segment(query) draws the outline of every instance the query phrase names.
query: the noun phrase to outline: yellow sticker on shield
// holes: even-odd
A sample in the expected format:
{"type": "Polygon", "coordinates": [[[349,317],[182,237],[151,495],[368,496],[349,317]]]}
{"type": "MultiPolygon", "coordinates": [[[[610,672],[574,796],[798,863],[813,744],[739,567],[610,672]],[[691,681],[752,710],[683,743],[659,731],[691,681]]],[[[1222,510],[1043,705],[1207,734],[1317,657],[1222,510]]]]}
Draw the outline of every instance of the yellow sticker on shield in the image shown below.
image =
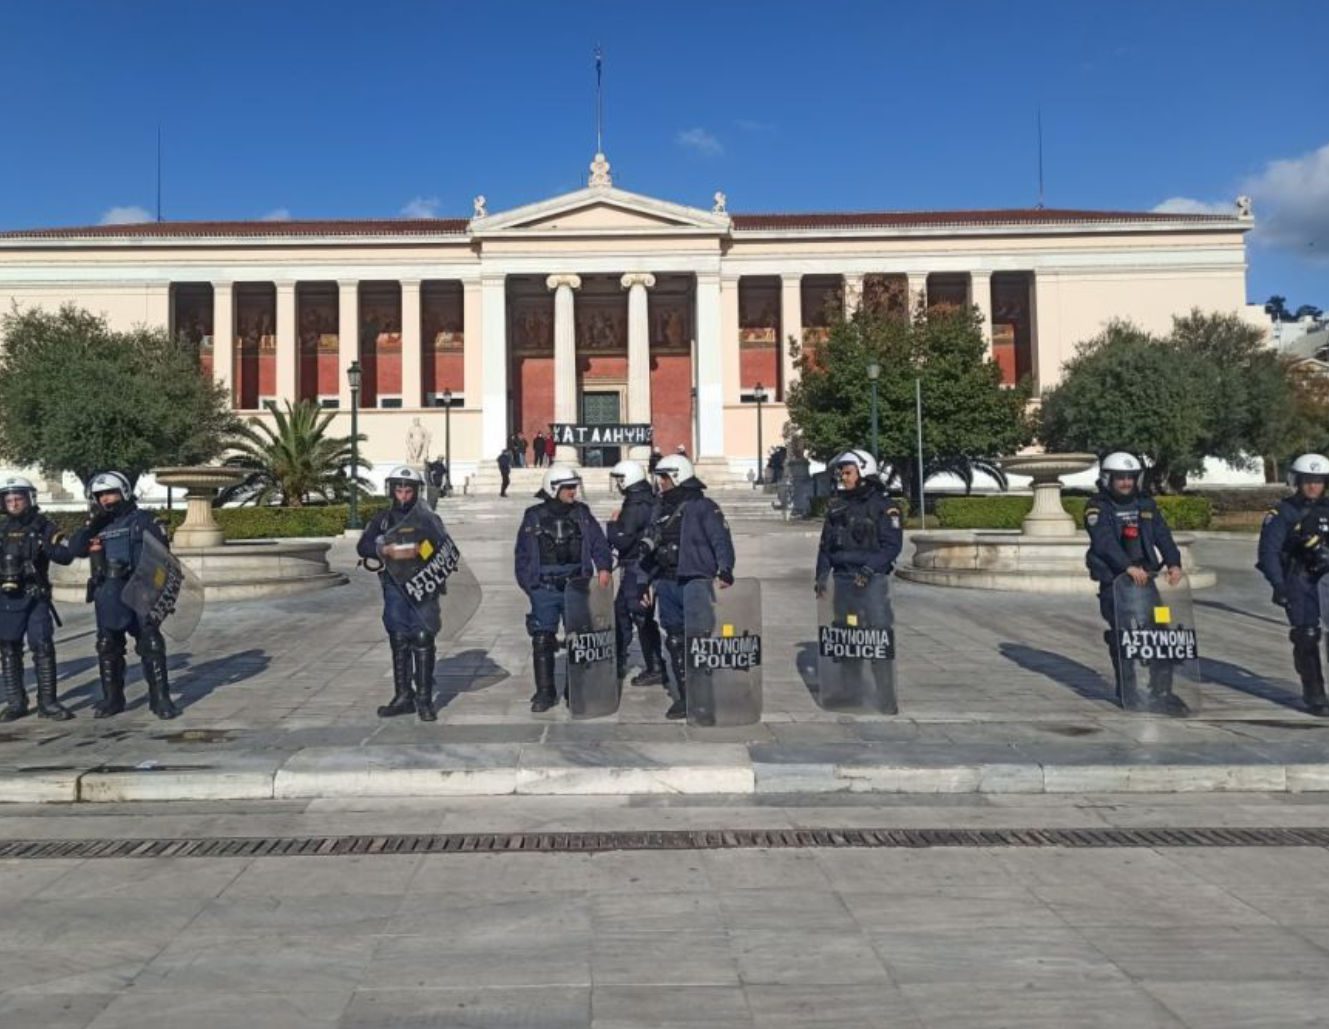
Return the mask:
{"type": "Polygon", "coordinates": [[[1153,619],[1156,624],[1163,625],[1170,624],[1171,618],[1170,607],[1164,606],[1158,606],[1153,609],[1153,619]]]}
{"type": "Polygon", "coordinates": [[[159,566],[155,571],[153,576],[154,588],[160,590],[165,586],[167,578],[167,569],[163,566],[159,566]]]}
{"type": "Polygon", "coordinates": [[[734,636],[734,627],[731,623],[722,625],[721,636],[728,638],[734,636]]]}
{"type": "Polygon", "coordinates": [[[855,627],[858,623],[857,614],[851,613],[847,615],[847,624],[851,627],[855,627]]]}
{"type": "Polygon", "coordinates": [[[434,549],[430,542],[426,538],[419,546],[419,554],[424,560],[428,560],[431,555],[434,551],[434,549]]]}

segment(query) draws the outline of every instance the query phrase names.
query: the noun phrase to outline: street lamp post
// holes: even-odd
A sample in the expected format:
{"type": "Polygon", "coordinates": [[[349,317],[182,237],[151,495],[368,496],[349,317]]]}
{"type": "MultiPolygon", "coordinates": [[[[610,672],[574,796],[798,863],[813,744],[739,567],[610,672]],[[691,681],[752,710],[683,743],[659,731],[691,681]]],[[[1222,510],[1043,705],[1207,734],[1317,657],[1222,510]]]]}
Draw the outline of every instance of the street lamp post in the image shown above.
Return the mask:
{"type": "Polygon", "coordinates": [[[351,397],[351,439],[352,455],[351,488],[349,506],[348,529],[358,530],[363,528],[359,518],[358,499],[358,414],[359,398],[362,379],[362,373],[359,361],[355,359],[347,369],[347,376],[351,397]]]}
{"type": "Polygon", "coordinates": [[[445,388],[441,397],[445,407],[445,453],[446,473],[443,488],[445,496],[450,494],[450,489],[452,466],[450,444],[450,414],[453,398],[451,390],[445,388]]]}
{"type": "Polygon", "coordinates": [[[874,459],[879,459],[878,420],[878,381],[881,370],[880,363],[873,359],[867,366],[866,372],[871,383],[871,441],[872,455],[874,459]]]}
{"type": "Polygon", "coordinates": [[[761,382],[757,382],[752,393],[757,407],[757,468],[754,480],[754,489],[760,489],[764,481],[763,468],[764,449],[763,444],[762,406],[768,395],[761,382]]]}

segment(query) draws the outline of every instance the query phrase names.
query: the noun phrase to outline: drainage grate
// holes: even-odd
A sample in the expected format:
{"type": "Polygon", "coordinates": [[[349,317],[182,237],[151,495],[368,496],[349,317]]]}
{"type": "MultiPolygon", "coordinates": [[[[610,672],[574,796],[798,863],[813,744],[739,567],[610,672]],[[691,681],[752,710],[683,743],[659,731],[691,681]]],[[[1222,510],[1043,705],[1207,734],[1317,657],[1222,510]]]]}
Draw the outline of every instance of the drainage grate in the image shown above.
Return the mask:
{"type": "Polygon", "coordinates": [[[850,848],[1008,848],[1329,847],[1329,828],[1259,828],[912,829],[680,830],[615,832],[438,834],[361,836],[219,837],[188,839],[148,839],[0,840],[0,859],[329,856],[438,853],[583,852],[731,849],[850,848]]]}

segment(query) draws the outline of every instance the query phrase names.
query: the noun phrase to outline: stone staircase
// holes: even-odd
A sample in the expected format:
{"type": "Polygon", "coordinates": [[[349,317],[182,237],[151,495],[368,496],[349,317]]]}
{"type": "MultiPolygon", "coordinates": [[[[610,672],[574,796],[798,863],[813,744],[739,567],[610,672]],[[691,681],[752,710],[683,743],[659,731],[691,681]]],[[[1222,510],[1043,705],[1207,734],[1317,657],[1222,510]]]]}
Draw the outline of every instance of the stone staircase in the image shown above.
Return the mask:
{"type": "MultiPolygon", "coordinates": [[[[743,473],[731,471],[726,465],[718,463],[701,463],[696,472],[712,494],[751,496],[758,495],[743,473]]],[[[501,486],[501,478],[496,465],[491,462],[482,466],[467,477],[460,488],[468,496],[498,496],[501,486]]],[[[512,468],[508,496],[531,497],[541,486],[545,469],[541,467],[512,468]]],[[[588,497],[601,496],[618,496],[610,481],[608,468],[580,468],[584,491],[588,497]]]]}

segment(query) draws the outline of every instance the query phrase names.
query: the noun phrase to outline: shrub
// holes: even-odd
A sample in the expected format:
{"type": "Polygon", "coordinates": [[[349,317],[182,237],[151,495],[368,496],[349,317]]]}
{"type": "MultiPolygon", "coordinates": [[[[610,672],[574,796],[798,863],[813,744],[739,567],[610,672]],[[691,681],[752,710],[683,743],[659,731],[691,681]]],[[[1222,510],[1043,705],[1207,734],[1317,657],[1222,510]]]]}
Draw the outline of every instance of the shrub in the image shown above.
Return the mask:
{"type": "MultiPolygon", "coordinates": [[[[243,507],[214,509],[213,513],[228,540],[250,540],[259,539],[336,536],[344,533],[350,509],[344,505],[293,507],[243,507]]],[[[85,524],[86,514],[81,511],[50,512],[51,519],[68,534],[85,524]]],[[[169,514],[163,509],[149,509],[173,531],[184,520],[184,508],[175,508],[169,514]]],[[[379,499],[360,504],[361,521],[365,522],[386,504],[386,500],[379,499]]]]}
{"type": "MultiPolygon", "coordinates": [[[[949,497],[937,500],[936,513],[942,529],[975,529],[1018,530],[1032,507],[1032,496],[991,496],[987,497],[949,497]]],[[[1166,495],[1155,498],[1169,526],[1176,531],[1208,529],[1212,518],[1213,508],[1208,498],[1188,495],[1166,495]]],[[[1083,528],[1086,497],[1062,496],[1063,509],[1073,517],[1078,528],[1083,528]]]]}

